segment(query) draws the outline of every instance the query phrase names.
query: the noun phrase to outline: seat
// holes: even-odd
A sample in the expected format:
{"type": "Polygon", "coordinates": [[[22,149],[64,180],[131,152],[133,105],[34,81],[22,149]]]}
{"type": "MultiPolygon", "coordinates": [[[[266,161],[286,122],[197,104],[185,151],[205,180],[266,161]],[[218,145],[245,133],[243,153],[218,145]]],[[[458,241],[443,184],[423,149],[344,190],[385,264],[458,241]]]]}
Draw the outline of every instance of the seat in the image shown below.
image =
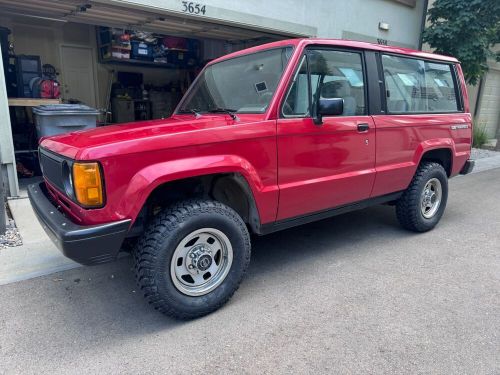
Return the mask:
{"type": "Polygon", "coordinates": [[[321,98],[340,98],[344,99],[343,116],[354,116],[356,112],[357,105],[356,100],[351,94],[350,86],[347,80],[335,80],[323,84],[321,90],[321,98]]]}
{"type": "Polygon", "coordinates": [[[403,113],[408,111],[408,106],[405,100],[388,100],[387,103],[387,108],[390,113],[403,113]]]}

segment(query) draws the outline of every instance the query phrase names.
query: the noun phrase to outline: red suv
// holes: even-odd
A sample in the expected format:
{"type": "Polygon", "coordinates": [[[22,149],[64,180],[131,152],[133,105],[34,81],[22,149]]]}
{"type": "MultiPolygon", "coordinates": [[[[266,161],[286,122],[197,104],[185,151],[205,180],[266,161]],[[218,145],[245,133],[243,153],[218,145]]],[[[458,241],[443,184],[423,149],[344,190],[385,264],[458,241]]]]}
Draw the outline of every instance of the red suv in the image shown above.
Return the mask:
{"type": "Polygon", "coordinates": [[[262,235],[375,204],[387,203],[395,205],[397,216],[403,228],[422,233],[433,228],[444,214],[448,193],[448,177],[471,172],[474,163],[470,159],[472,127],[465,81],[458,61],[453,58],[405,49],[343,40],[299,39],[282,41],[240,51],[212,61],[199,75],[170,118],[166,119],[110,126],[46,138],[41,141],[39,154],[44,177],[44,183],[30,186],[29,195],[33,208],[48,234],[65,255],[83,264],[98,264],[115,259],[120,249],[131,247],[134,255],[137,280],[147,299],[158,311],[179,318],[193,318],[212,312],[228,301],[242,280],[250,260],[251,234],[262,235]]]}

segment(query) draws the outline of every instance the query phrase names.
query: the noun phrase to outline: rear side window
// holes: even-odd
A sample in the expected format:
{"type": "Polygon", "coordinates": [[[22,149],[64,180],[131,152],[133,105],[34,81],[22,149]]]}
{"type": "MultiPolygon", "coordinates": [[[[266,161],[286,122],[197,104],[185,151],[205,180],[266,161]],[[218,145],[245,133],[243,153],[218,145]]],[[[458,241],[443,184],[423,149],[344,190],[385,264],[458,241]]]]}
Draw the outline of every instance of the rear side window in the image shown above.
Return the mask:
{"type": "Polygon", "coordinates": [[[453,77],[452,66],[449,64],[432,62],[410,58],[401,57],[389,55],[382,55],[382,61],[385,83],[387,109],[389,113],[442,113],[459,111],[459,106],[457,100],[457,93],[456,82],[453,77]]]}

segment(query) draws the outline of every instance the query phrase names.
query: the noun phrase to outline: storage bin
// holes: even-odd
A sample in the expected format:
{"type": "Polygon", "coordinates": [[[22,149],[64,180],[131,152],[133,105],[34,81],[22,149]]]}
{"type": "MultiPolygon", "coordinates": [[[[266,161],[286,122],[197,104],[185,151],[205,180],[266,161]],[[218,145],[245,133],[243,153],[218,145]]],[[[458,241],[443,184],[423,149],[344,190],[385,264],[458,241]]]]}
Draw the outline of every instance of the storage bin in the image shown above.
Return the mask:
{"type": "Polygon", "coordinates": [[[131,42],[131,58],[136,59],[152,61],[153,59],[153,46],[150,44],[144,42],[133,40],[131,42]]]}
{"type": "Polygon", "coordinates": [[[43,105],[32,108],[35,115],[36,126],[38,137],[50,136],[74,131],[95,128],[98,119],[99,111],[93,108],[84,105],[74,104],[57,104],[53,105],[43,105]]]}

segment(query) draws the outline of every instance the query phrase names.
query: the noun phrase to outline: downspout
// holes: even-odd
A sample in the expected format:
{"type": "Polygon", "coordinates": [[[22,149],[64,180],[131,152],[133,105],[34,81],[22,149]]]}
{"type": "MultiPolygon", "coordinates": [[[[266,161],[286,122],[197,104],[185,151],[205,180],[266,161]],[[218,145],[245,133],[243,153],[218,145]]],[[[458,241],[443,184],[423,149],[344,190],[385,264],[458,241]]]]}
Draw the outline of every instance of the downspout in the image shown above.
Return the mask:
{"type": "Polygon", "coordinates": [[[473,118],[476,118],[478,114],[481,102],[483,88],[484,80],[482,77],[479,82],[475,104],[473,116],[473,118]]]}
{"type": "Polygon", "coordinates": [[[424,0],[423,11],[421,22],[420,32],[418,48],[420,50],[422,50],[423,40],[423,33],[425,29],[426,25],[427,14],[428,8],[428,0],[424,0]]]}

